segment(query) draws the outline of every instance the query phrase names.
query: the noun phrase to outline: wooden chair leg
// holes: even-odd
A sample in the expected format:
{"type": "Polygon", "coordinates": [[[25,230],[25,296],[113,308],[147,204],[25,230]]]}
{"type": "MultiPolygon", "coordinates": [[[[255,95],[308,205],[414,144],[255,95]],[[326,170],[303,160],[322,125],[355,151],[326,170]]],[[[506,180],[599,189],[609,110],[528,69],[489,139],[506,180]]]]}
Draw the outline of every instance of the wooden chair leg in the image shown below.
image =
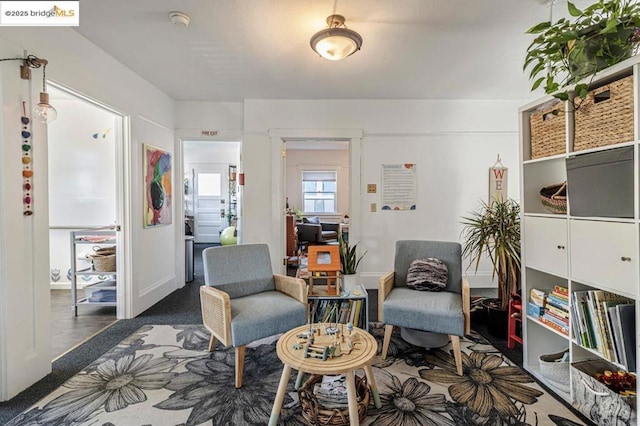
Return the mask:
{"type": "Polygon", "coordinates": [[[209,343],[208,350],[209,352],[213,352],[215,348],[217,341],[213,334],[212,333],[209,343]]]}
{"type": "Polygon", "coordinates": [[[449,335],[452,344],[456,366],[458,376],[459,375],[463,375],[462,361],[462,357],[460,345],[460,340],[459,336],[455,335],[449,335]]]}
{"type": "Polygon", "coordinates": [[[385,325],[385,331],[383,343],[382,354],[383,359],[386,359],[389,346],[394,326],[389,324],[385,325]]]}
{"type": "Polygon", "coordinates": [[[244,364],[245,352],[246,346],[242,345],[235,348],[235,387],[239,389],[242,387],[242,383],[244,364]]]}

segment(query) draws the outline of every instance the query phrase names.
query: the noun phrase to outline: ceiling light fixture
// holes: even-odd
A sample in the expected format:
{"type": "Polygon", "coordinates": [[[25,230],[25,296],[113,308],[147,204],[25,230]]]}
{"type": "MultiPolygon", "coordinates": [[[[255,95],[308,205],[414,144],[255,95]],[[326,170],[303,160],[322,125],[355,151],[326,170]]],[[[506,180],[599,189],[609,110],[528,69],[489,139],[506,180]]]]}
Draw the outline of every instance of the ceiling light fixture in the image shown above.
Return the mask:
{"type": "Polygon", "coordinates": [[[329,16],[326,20],[328,28],[315,33],[311,38],[310,43],[313,50],[326,59],[335,61],[344,59],[359,50],[362,45],[362,37],[356,32],[347,28],[344,24],[345,20],[344,16],[334,14],[329,16]]]}
{"type": "Polygon", "coordinates": [[[178,11],[173,11],[169,13],[169,17],[172,23],[177,26],[184,27],[188,27],[188,26],[190,22],[190,17],[186,14],[182,12],[178,11]]]}

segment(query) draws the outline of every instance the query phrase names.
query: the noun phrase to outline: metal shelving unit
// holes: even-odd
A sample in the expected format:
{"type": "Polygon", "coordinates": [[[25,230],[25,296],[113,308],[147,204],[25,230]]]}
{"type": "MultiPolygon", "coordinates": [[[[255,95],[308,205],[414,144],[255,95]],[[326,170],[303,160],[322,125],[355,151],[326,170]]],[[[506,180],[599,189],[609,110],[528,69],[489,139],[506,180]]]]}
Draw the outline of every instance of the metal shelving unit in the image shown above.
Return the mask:
{"type": "Polygon", "coordinates": [[[115,229],[108,230],[102,229],[98,230],[84,229],[70,232],[71,258],[71,285],[72,311],[76,317],[78,313],[78,305],[90,305],[117,306],[117,271],[95,271],[92,265],[82,269],[78,269],[78,246],[112,246],[116,245],[116,233],[115,229]],[[79,276],[92,276],[103,277],[108,277],[85,287],[85,297],[79,299],[77,295],[77,281],[79,276]],[[107,301],[101,301],[98,296],[94,296],[94,292],[101,292],[100,295],[108,294],[107,301]],[[113,291],[113,296],[108,295],[113,291]]]}

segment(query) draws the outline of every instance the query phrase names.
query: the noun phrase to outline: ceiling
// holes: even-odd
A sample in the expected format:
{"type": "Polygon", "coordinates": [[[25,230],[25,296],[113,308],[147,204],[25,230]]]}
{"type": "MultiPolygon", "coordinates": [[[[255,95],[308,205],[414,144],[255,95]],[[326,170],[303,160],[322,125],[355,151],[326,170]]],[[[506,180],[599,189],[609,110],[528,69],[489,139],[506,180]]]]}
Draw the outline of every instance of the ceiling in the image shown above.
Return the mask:
{"type": "MultiPolygon", "coordinates": [[[[522,99],[531,97],[528,80],[521,70],[526,49],[533,37],[523,33],[532,25],[549,18],[549,7],[543,0],[182,0],[81,0],[78,32],[176,100],[240,102],[245,99],[522,99]],[[361,51],[342,61],[333,62],[320,58],[309,46],[310,36],[326,27],[325,17],[333,13],[335,5],[335,12],[346,16],[346,25],[361,34],[364,40],[361,51]],[[188,29],[170,23],[168,13],[174,10],[185,12],[192,18],[188,29]]],[[[565,9],[566,2],[559,1],[554,8],[565,9]]]]}

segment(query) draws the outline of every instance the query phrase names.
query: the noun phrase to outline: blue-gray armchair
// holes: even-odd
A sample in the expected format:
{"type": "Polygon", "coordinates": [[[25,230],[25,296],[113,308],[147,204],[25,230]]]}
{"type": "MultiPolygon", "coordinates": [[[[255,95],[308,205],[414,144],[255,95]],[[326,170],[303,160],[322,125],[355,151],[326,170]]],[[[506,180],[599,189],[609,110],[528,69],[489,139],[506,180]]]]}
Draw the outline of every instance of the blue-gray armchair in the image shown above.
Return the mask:
{"type": "Polygon", "coordinates": [[[459,337],[470,333],[470,301],[469,284],[466,278],[462,276],[462,262],[461,247],[459,243],[438,241],[401,240],[396,242],[394,271],[382,276],[379,281],[379,320],[385,324],[385,332],[382,351],[382,356],[386,359],[393,327],[397,326],[445,334],[449,335],[452,345],[458,374],[462,375],[462,360],[459,337]],[[407,273],[413,259],[437,258],[443,261],[448,271],[446,288],[438,292],[414,290],[406,286],[407,273]]]}
{"type": "Polygon", "coordinates": [[[246,344],[267,337],[284,332],[306,323],[307,299],[306,283],[300,279],[273,274],[268,246],[264,244],[245,244],[233,246],[211,247],[203,251],[205,285],[200,288],[202,313],[204,326],[212,333],[208,351],[213,351],[217,340],[226,346],[235,348],[235,387],[239,389],[242,385],[243,368],[246,344]]]}

